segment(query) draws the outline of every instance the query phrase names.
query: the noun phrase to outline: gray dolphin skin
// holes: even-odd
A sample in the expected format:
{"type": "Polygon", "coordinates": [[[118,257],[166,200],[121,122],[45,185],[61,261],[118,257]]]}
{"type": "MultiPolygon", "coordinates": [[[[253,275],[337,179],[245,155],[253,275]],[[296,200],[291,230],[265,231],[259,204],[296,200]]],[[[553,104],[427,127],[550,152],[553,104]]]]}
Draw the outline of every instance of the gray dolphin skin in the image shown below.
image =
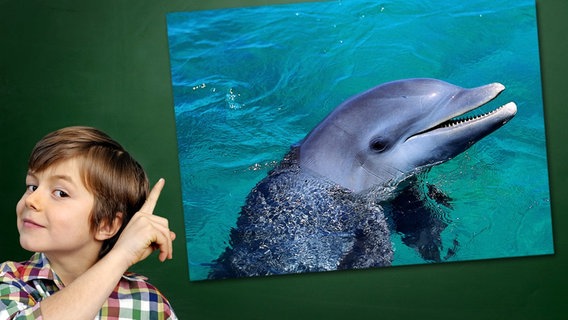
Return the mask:
{"type": "Polygon", "coordinates": [[[306,136],[300,147],[300,166],[304,169],[331,180],[338,184],[355,192],[360,192],[373,186],[396,180],[418,168],[434,165],[451,159],[510,120],[516,113],[516,105],[511,102],[492,112],[472,118],[453,120],[452,119],[479,107],[492,100],[506,88],[501,84],[495,83],[472,89],[465,89],[436,79],[409,79],[383,84],[351,98],[340,105],[306,136]]]}
{"type": "MultiPolygon", "coordinates": [[[[433,185],[420,189],[417,173],[454,157],[513,118],[516,113],[516,104],[510,102],[488,113],[472,116],[463,115],[495,99],[506,88],[498,82],[471,89],[466,89],[435,79],[406,79],[383,84],[350,98],[338,106],[297,145],[293,146],[282,162],[251,190],[240,212],[236,225],[231,231],[229,245],[211,267],[209,278],[214,279],[390,266],[394,255],[390,237],[393,232],[404,233],[405,244],[414,248],[428,261],[440,261],[440,234],[447,224],[438,219],[439,214],[431,211],[434,206],[422,203],[427,200],[451,209],[451,199],[433,185]],[[428,194],[420,194],[427,188],[428,194]]],[[[458,244],[454,239],[455,248],[448,250],[447,257],[455,252],[458,244]]]]}

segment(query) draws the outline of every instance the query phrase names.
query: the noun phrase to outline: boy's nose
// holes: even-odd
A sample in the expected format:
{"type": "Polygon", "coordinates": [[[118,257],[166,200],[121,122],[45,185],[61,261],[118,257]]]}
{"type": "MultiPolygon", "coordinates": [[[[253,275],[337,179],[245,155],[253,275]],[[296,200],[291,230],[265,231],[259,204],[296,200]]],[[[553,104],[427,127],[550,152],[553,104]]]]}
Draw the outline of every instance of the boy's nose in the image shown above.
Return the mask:
{"type": "Polygon", "coordinates": [[[25,203],[26,207],[30,208],[37,211],[41,208],[41,198],[40,193],[35,190],[35,191],[31,193],[26,196],[25,203]]]}

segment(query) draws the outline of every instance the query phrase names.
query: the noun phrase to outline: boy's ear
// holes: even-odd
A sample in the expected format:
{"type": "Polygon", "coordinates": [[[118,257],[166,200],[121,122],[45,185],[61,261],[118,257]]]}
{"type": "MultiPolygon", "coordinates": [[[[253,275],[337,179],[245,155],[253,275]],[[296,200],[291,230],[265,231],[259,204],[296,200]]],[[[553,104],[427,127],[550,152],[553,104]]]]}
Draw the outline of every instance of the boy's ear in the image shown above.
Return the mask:
{"type": "Polygon", "coordinates": [[[123,216],[123,212],[118,212],[111,224],[107,221],[103,222],[99,227],[96,233],[95,238],[98,240],[103,241],[112,238],[120,229],[122,225],[123,216]]]}

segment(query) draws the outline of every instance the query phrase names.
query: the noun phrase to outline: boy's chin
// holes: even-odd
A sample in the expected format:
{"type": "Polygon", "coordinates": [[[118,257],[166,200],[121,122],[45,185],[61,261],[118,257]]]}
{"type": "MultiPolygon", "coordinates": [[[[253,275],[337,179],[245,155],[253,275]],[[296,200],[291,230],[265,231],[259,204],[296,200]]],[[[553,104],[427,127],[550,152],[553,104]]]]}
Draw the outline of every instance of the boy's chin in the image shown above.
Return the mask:
{"type": "Polygon", "coordinates": [[[19,238],[20,245],[23,249],[32,252],[41,252],[42,250],[41,251],[42,248],[28,239],[27,238],[27,237],[20,235],[20,240],[19,238]]]}

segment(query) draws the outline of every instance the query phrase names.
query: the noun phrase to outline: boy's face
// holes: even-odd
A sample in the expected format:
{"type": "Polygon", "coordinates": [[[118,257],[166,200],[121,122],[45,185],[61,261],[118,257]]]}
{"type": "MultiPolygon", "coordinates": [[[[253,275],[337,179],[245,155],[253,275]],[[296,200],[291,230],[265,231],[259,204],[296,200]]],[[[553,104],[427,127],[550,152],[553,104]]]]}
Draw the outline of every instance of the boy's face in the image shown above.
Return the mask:
{"type": "Polygon", "coordinates": [[[20,235],[20,244],[24,249],[35,252],[43,252],[49,255],[78,256],[97,254],[100,249],[101,243],[95,239],[90,229],[90,216],[94,203],[94,197],[82,183],[77,159],[69,159],[56,164],[41,172],[29,173],[26,178],[27,189],[17,205],[17,224],[20,235]]]}

